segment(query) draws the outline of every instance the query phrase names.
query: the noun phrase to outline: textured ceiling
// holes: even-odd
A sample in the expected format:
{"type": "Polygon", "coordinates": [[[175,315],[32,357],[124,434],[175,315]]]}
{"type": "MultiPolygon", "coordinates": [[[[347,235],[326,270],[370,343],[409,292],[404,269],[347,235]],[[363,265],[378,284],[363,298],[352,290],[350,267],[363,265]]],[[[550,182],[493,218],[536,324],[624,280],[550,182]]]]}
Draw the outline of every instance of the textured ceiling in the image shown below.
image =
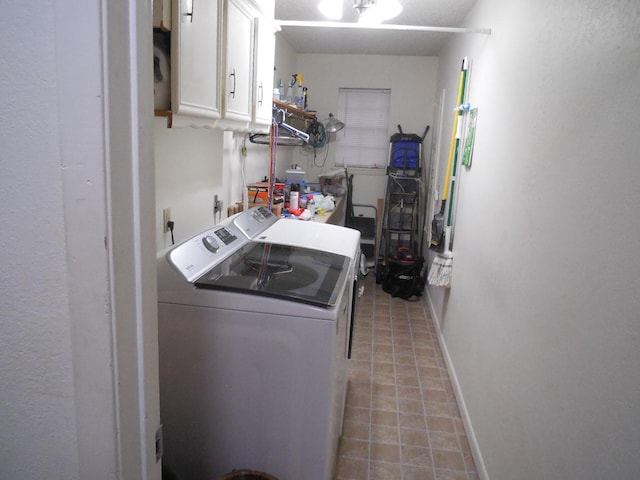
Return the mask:
{"type": "MultiPolygon", "coordinates": [[[[384,30],[364,30],[358,29],[294,27],[283,26],[280,33],[298,53],[367,54],[392,55],[419,55],[428,56],[437,55],[451,33],[442,33],[384,30]]],[[[399,16],[385,23],[400,25],[443,27],[460,27],[462,21],[477,0],[399,0],[404,9],[399,16]]],[[[320,0],[275,0],[275,19],[280,20],[313,21],[326,21],[316,6],[320,0]]],[[[344,0],[343,15],[342,22],[357,22],[358,13],[352,8],[353,0],[344,0]]]]}

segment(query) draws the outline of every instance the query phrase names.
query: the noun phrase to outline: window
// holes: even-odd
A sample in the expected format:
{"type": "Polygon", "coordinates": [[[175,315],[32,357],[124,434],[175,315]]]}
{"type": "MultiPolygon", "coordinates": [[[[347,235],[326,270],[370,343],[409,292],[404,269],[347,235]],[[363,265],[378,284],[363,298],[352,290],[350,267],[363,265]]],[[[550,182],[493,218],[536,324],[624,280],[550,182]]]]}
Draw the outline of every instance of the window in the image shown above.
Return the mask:
{"type": "Polygon", "coordinates": [[[391,90],[387,89],[351,89],[341,88],[339,92],[337,117],[345,123],[345,128],[336,135],[336,165],[352,167],[386,168],[388,163],[389,145],[389,127],[388,129],[391,90]]]}

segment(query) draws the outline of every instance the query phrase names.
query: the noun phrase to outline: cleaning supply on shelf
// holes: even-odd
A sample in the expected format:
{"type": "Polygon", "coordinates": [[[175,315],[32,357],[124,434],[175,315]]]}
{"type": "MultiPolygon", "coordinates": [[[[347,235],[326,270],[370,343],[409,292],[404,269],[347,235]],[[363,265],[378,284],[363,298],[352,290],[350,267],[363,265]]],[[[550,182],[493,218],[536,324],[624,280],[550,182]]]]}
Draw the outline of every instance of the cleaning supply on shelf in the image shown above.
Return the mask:
{"type": "Polygon", "coordinates": [[[290,82],[287,89],[286,102],[293,105],[295,96],[294,91],[295,86],[296,88],[297,78],[297,74],[294,73],[290,82]]]}
{"type": "Polygon", "coordinates": [[[299,191],[300,189],[299,184],[293,184],[291,185],[289,205],[289,210],[297,210],[299,207],[299,191]]]}
{"type": "Polygon", "coordinates": [[[279,100],[281,101],[285,101],[286,97],[286,93],[285,88],[283,84],[282,79],[281,80],[280,78],[278,87],[279,91],[279,100]]]}
{"type": "Polygon", "coordinates": [[[315,205],[314,196],[312,195],[308,195],[307,197],[307,201],[306,208],[309,212],[310,214],[310,218],[313,218],[315,215],[315,205]]]}
{"type": "Polygon", "coordinates": [[[297,77],[297,84],[295,97],[294,102],[297,108],[304,109],[304,95],[303,84],[302,86],[303,79],[302,75],[298,74],[297,77]]]}

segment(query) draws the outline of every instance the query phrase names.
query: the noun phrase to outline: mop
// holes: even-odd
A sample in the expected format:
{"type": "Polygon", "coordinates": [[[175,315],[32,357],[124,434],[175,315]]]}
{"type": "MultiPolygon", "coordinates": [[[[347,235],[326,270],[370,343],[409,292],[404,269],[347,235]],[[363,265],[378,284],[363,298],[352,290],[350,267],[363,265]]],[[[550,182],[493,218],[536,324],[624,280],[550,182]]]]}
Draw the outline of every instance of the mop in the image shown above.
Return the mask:
{"type": "Polygon", "coordinates": [[[468,63],[467,56],[462,61],[458,87],[456,110],[454,117],[445,183],[440,213],[435,215],[432,224],[432,235],[440,238],[432,238],[432,245],[438,252],[432,263],[427,280],[430,285],[448,287],[451,283],[451,279],[453,263],[453,254],[450,249],[451,241],[453,196],[457,171],[457,160],[461,136],[462,122],[459,121],[463,114],[462,106],[464,101],[468,63]],[[452,197],[449,197],[449,207],[447,225],[443,230],[441,225],[443,221],[445,206],[450,188],[452,197]]]}
{"type": "MultiPolygon", "coordinates": [[[[429,272],[427,281],[430,285],[448,287],[449,285],[450,287],[453,263],[453,253],[448,249],[442,253],[439,253],[434,259],[429,272]]],[[[450,227],[446,227],[445,232],[445,239],[446,245],[449,245],[450,227]]]]}

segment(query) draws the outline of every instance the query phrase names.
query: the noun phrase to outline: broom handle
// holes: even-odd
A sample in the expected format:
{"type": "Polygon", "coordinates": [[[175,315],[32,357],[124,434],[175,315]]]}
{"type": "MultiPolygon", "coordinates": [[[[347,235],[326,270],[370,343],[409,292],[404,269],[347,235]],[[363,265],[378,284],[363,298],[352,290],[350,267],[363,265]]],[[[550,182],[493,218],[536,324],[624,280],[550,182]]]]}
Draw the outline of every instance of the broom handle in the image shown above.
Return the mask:
{"type": "MultiPolygon", "coordinates": [[[[456,142],[458,126],[459,112],[455,112],[453,124],[447,167],[445,178],[445,184],[442,197],[442,201],[445,202],[448,197],[449,187],[453,165],[454,155],[456,148],[456,142]]],[[[457,96],[457,102],[456,107],[460,105],[462,102],[464,92],[467,67],[467,57],[465,57],[462,62],[459,80],[457,96]]]]}
{"type": "Polygon", "coordinates": [[[458,101],[456,115],[457,121],[456,126],[454,148],[452,173],[450,182],[451,198],[449,205],[447,224],[448,227],[452,226],[452,220],[454,197],[454,192],[457,174],[458,158],[462,132],[462,124],[461,119],[463,115],[463,111],[460,107],[464,102],[466,85],[467,65],[467,57],[463,61],[462,82],[461,84],[462,88],[458,93],[458,101]]]}

